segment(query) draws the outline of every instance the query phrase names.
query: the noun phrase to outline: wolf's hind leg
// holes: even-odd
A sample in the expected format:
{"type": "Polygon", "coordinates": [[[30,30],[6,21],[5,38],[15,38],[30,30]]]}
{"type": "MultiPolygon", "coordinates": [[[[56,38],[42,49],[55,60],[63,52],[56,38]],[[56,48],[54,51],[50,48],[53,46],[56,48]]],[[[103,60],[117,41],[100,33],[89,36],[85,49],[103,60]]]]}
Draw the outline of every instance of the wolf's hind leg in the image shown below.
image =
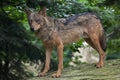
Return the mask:
{"type": "Polygon", "coordinates": [[[99,61],[96,65],[96,67],[98,67],[99,68],[104,66],[104,63],[105,53],[102,48],[100,44],[99,37],[97,34],[93,33],[94,34],[90,35],[91,42],[90,42],[94,48],[98,51],[99,55],[99,61]]]}
{"type": "Polygon", "coordinates": [[[84,38],[84,39],[90,46],[96,50],[96,49],[90,38],[84,38]]]}

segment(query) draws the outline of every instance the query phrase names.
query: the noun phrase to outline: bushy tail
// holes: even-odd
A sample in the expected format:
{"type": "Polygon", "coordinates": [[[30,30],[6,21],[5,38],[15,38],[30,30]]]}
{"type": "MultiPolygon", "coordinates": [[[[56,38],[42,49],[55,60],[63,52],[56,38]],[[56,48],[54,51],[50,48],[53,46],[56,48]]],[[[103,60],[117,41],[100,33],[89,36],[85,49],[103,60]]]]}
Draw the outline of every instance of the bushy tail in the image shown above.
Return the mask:
{"type": "Polygon", "coordinates": [[[106,51],[107,46],[106,41],[106,37],[104,31],[103,31],[101,36],[100,39],[100,43],[103,50],[106,51]]]}

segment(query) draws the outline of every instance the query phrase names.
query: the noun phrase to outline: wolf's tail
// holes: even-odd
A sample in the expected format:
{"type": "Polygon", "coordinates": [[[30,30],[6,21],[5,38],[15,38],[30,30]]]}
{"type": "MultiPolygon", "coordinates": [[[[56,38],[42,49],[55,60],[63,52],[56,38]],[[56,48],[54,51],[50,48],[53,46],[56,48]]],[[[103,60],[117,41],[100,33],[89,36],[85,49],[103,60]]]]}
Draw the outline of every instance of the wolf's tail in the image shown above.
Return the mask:
{"type": "Polygon", "coordinates": [[[102,34],[99,40],[100,40],[100,43],[103,50],[106,51],[107,47],[106,38],[104,31],[105,30],[103,30],[102,34]]]}

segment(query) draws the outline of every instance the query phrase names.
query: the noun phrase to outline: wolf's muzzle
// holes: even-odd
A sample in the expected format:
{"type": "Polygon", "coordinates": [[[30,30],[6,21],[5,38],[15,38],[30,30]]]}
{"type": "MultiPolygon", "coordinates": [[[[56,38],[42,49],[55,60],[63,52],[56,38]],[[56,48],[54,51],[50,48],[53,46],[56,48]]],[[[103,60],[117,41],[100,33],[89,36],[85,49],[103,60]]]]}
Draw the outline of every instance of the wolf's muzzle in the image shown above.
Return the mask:
{"type": "Polygon", "coordinates": [[[34,32],[34,28],[30,28],[31,31],[34,32]]]}

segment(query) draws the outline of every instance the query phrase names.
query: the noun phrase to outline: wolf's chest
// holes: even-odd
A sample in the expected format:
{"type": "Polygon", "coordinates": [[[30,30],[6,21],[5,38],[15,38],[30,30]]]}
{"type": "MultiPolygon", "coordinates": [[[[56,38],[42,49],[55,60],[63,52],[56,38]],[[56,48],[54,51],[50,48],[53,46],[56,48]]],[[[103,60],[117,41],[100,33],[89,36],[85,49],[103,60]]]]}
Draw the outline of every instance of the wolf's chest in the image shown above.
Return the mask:
{"type": "Polygon", "coordinates": [[[50,33],[49,33],[45,31],[41,31],[43,32],[36,33],[36,36],[43,41],[50,40],[50,37],[51,39],[50,33]]]}

